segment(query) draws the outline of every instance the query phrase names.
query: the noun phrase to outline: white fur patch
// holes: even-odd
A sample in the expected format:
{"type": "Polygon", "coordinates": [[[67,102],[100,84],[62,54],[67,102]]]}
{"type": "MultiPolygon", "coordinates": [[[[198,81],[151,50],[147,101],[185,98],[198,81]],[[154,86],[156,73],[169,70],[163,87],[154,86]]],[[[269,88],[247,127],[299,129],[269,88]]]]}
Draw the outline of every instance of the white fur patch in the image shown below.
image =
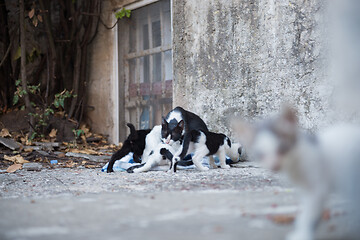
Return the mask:
{"type": "Polygon", "coordinates": [[[183,119],[182,115],[180,111],[174,111],[170,112],[170,113],[166,120],[168,122],[172,119],[176,119],[178,123],[179,122],[182,120],[183,120],[183,119]]]}

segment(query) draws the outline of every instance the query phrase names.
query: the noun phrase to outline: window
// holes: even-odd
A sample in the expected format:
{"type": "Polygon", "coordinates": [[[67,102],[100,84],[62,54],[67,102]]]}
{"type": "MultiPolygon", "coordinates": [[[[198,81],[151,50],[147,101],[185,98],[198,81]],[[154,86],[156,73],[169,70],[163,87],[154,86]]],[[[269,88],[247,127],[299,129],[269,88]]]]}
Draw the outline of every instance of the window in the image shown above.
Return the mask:
{"type": "Polygon", "coordinates": [[[123,81],[124,100],[123,109],[120,109],[120,114],[124,113],[125,121],[133,123],[138,128],[145,129],[161,123],[161,117],[171,110],[172,106],[172,61],[171,38],[171,25],[170,4],[170,0],[163,0],[132,11],[131,18],[123,24],[119,26],[119,47],[119,56],[122,60],[123,66],[118,66],[123,68],[123,80],[120,76],[120,81],[123,81]]]}

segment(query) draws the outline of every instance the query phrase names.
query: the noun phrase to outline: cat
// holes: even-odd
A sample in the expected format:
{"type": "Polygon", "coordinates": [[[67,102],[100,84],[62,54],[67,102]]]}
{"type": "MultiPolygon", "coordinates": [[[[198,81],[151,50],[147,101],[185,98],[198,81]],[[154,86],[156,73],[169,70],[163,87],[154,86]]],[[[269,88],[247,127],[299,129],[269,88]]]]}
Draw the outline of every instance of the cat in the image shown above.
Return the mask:
{"type": "Polygon", "coordinates": [[[141,163],[140,158],[143,154],[145,147],[145,142],[146,136],[150,133],[151,129],[139,130],[135,130],[135,128],[133,124],[129,123],[127,123],[127,125],[130,129],[130,133],[126,140],[124,141],[123,145],[120,150],[119,150],[112,155],[108,165],[107,172],[113,172],[113,166],[116,160],[118,160],[122,158],[131,152],[133,153],[133,158],[135,163],[141,163]]]}
{"type": "Polygon", "coordinates": [[[317,226],[323,212],[325,203],[331,193],[337,193],[350,203],[345,207],[348,214],[348,235],[342,237],[349,239],[356,239],[360,233],[360,217],[358,206],[360,199],[360,191],[357,185],[360,181],[360,150],[358,146],[360,142],[360,126],[340,124],[330,127],[313,135],[301,132],[297,125],[297,117],[293,109],[286,107],[279,116],[274,119],[268,120],[256,126],[240,121],[234,123],[235,128],[240,136],[245,136],[243,142],[250,152],[250,158],[261,161],[266,166],[274,171],[283,171],[289,176],[291,180],[303,190],[302,210],[297,217],[294,231],[287,236],[287,240],[312,240],[317,226]]]}
{"type": "MultiPolygon", "coordinates": [[[[199,170],[207,170],[209,169],[201,164],[202,159],[206,156],[209,156],[209,163],[212,168],[217,168],[213,156],[214,155],[218,156],[220,163],[220,167],[226,169],[230,168],[230,166],[226,164],[226,153],[232,146],[230,139],[225,134],[209,132],[206,134],[200,131],[194,130],[191,133],[191,139],[188,150],[188,153],[194,153],[191,161],[199,170]]],[[[181,141],[175,141],[172,145],[157,141],[153,137],[152,132],[147,136],[146,143],[151,139],[154,139],[155,144],[148,148],[152,151],[147,151],[149,156],[145,156],[145,150],[142,159],[146,162],[141,165],[131,167],[127,171],[131,173],[136,173],[148,171],[155,166],[168,164],[167,159],[169,160],[173,159],[173,155],[181,147],[181,141]]],[[[177,164],[182,162],[182,161],[174,163],[170,162],[170,167],[175,173],[177,164]]],[[[238,159],[241,154],[242,148],[239,147],[236,149],[237,155],[234,159],[238,159]]],[[[234,152],[232,156],[235,156],[234,152]]]]}
{"type": "MultiPolygon", "coordinates": [[[[204,171],[208,170],[209,168],[202,165],[201,161],[205,156],[209,156],[209,163],[212,168],[217,168],[214,160],[213,155],[215,155],[219,158],[220,162],[220,167],[228,170],[231,166],[226,164],[226,153],[231,147],[231,142],[229,138],[225,135],[221,133],[208,132],[204,132],[197,130],[193,130],[190,132],[191,138],[187,154],[193,153],[192,160],[194,164],[199,170],[204,171]]],[[[170,159],[171,155],[162,149],[161,152],[163,155],[167,154],[166,157],[170,159]]],[[[174,162],[172,167],[174,172],[176,172],[176,167],[179,162],[174,162]]],[[[237,150],[239,156],[237,156],[236,160],[241,154],[241,147],[237,150]]]]}
{"type": "Polygon", "coordinates": [[[146,137],[146,145],[142,157],[142,164],[131,167],[126,171],[129,173],[136,173],[145,172],[150,170],[154,167],[160,165],[164,165],[169,164],[165,157],[160,153],[161,149],[166,150],[172,154],[176,152],[179,148],[181,144],[181,140],[179,139],[170,143],[163,143],[166,141],[161,137],[162,125],[156,125],[146,137]]]}
{"type": "MultiPolygon", "coordinates": [[[[166,117],[162,119],[162,128],[161,133],[164,143],[171,145],[173,142],[181,140],[182,144],[178,150],[174,155],[171,161],[171,171],[174,171],[174,167],[176,162],[183,160],[188,151],[192,136],[191,132],[195,129],[204,133],[208,133],[209,131],[204,121],[197,115],[191,112],[187,111],[180,107],[176,107],[168,113],[166,117]]],[[[202,171],[207,169],[199,166],[202,171]]]]}

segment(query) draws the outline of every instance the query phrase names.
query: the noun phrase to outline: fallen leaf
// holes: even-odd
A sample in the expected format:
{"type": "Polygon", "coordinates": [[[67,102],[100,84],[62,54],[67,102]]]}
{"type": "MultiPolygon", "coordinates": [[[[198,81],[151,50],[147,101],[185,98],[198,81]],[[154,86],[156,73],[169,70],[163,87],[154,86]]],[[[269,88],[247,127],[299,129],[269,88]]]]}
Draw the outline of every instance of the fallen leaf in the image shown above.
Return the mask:
{"type": "Polygon", "coordinates": [[[8,130],[9,129],[3,128],[0,133],[0,137],[9,137],[7,136],[11,137],[11,135],[8,130]]]}
{"type": "Polygon", "coordinates": [[[91,130],[85,125],[87,124],[82,124],[80,127],[81,130],[83,130],[84,134],[86,137],[87,138],[91,136],[93,134],[89,131],[91,130]]]}
{"type": "Polygon", "coordinates": [[[57,156],[61,158],[62,158],[66,156],[65,153],[59,153],[57,156]]]}
{"type": "Polygon", "coordinates": [[[57,129],[52,129],[50,133],[49,134],[50,139],[51,138],[55,138],[57,133],[57,129]]]}
{"type": "Polygon", "coordinates": [[[22,167],[22,165],[20,164],[12,164],[14,165],[9,166],[6,171],[9,173],[12,173],[16,171],[17,170],[21,169],[22,167]]]}
{"type": "Polygon", "coordinates": [[[30,19],[32,19],[34,15],[35,11],[34,7],[33,9],[30,10],[28,15],[30,19]]]}
{"type": "Polygon", "coordinates": [[[22,156],[18,154],[19,155],[11,156],[12,157],[5,155],[4,154],[4,159],[10,161],[14,162],[15,163],[21,164],[30,162],[26,160],[22,157],[22,156]]]}
{"type": "Polygon", "coordinates": [[[87,163],[87,161],[83,160],[81,164],[83,164],[83,165],[87,163]]]}
{"type": "Polygon", "coordinates": [[[26,148],[25,147],[24,152],[33,152],[33,148],[26,148]]]}
{"type": "Polygon", "coordinates": [[[71,168],[75,166],[76,164],[76,163],[70,160],[65,163],[65,167],[71,168]]]}
{"type": "Polygon", "coordinates": [[[38,24],[38,19],[37,18],[33,18],[33,24],[36,28],[38,24]]]}
{"type": "Polygon", "coordinates": [[[84,144],[87,144],[86,137],[87,136],[81,135],[81,138],[84,144]]]}
{"type": "Polygon", "coordinates": [[[85,165],[85,168],[96,168],[96,165],[85,165]]]}
{"type": "Polygon", "coordinates": [[[37,15],[38,20],[41,22],[43,22],[42,16],[41,15],[37,15]]]}
{"type": "Polygon", "coordinates": [[[272,215],[268,216],[269,219],[275,223],[280,224],[289,224],[293,222],[295,218],[294,215],[284,214],[280,214],[278,215],[272,215]]]}
{"type": "Polygon", "coordinates": [[[103,155],[103,153],[102,152],[98,152],[94,150],[90,149],[85,149],[81,150],[77,149],[70,149],[69,152],[78,153],[86,154],[95,155],[103,155]]]}

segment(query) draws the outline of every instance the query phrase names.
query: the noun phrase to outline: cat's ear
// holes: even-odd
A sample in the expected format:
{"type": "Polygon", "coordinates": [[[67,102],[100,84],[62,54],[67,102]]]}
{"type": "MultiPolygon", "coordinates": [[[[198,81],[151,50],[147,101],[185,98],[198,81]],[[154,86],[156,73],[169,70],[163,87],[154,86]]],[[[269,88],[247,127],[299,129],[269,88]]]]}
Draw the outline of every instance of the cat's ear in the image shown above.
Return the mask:
{"type": "Polygon", "coordinates": [[[296,111],[294,108],[288,105],[283,105],[281,109],[281,111],[280,118],[285,121],[291,124],[296,125],[298,123],[298,119],[296,111]]]}
{"type": "Polygon", "coordinates": [[[233,119],[231,122],[231,128],[234,132],[235,137],[238,139],[241,144],[245,146],[245,148],[250,148],[253,142],[256,132],[255,126],[252,124],[243,120],[237,119],[233,119]]]}
{"type": "Polygon", "coordinates": [[[184,121],[182,120],[178,123],[177,127],[181,129],[181,132],[184,128],[184,121]]]}
{"type": "Polygon", "coordinates": [[[130,135],[132,139],[136,139],[138,136],[137,132],[133,124],[129,123],[127,123],[127,127],[128,126],[130,130],[130,134],[129,137],[130,135]]]}
{"type": "Polygon", "coordinates": [[[280,136],[284,138],[287,141],[294,141],[296,138],[298,126],[298,119],[297,114],[295,109],[288,105],[283,105],[281,109],[280,114],[276,122],[274,127],[274,131],[280,136]]]}
{"type": "Polygon", "coordinates": [[[162,128],[165,129],[167,128],[168,124],[165,118],[166,117],[162,117],[162,128]]]}

